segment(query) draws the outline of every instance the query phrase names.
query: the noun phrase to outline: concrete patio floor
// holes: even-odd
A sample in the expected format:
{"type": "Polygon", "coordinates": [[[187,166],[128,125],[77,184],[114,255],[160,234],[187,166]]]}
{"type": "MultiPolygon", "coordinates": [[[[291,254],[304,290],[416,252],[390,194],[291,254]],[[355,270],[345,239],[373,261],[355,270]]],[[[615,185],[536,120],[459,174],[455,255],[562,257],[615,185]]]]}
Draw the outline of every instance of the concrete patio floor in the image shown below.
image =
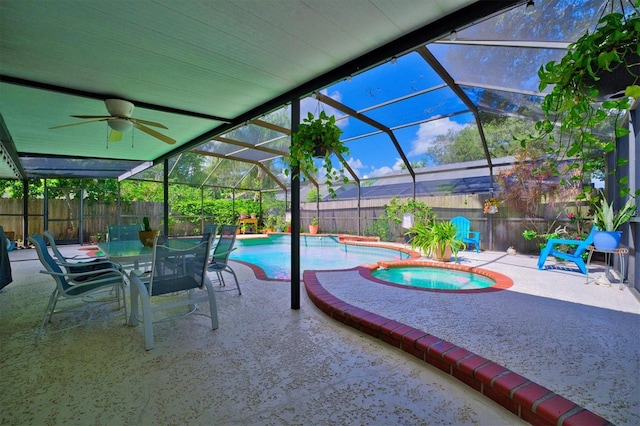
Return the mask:
{"type": "MultiPolygon", "coordinates": [[[[4,390],[0,395],[0,424],[245,424],[268,425],[299,424],[408,424],[519,424],[522,420],[461,382],[403,352],[329,318],[310,302],[303,288],[300,310],[290,310],[290,283],[258,280],[248,266],[233,262],[244,293],[228,292],[217,293],[220,328],[212,333],[208,318],[196,315],[154,325],[156,348],[145,352],[141,327],[124,326],[122,312],[93,308],[94,319],[64,332],[52,333],[37,341],[34,336],[54,282],[43,274],[34,249],[10,252],[14,281],[0,293],[0,344],[3,354],[0,369],[4,390]]],[[[438,293],[387,286],[364,279],[357,271],[320,272],[315,275],[324,288],[341,300],[425,331],[500,364],[618,425],[640,424],[640,306],[635,290],[584,284],[584,277],[571,267],[537,271],[534,257],[493,252],[464,253],[460,262],[500,272],[515,280],[512,288],[500,292],[468,294],[438,293]]],[[[49,331],[70,320],[54,318],[49,331]]],[[[77,247],[63,247],[66,253],[80,253],[77,247]]],[[[602,267],[591,266],[594,278],[602,267]]]]}

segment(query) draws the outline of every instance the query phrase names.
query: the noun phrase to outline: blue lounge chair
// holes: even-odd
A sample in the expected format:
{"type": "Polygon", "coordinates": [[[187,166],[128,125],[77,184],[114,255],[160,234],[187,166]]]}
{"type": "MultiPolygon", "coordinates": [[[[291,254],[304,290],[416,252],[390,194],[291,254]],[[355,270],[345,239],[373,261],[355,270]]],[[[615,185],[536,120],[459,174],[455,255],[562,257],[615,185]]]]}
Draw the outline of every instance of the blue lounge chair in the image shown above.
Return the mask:
{"type": "Polygon", "coordinates": [[[594,225],[589,234],[585,240],[557,239],[549,239],[546,246],[542,249],[538,261],[538,269],[544,269],[545,262],[548,256],[552,256],[558,258],[569,261],[574,262],[583,274],[587,274],[587,268],[583,259],[582,260],[582,255],[593,242],[594,233],[598,230],[594,225]],[[558,245],[577,245],[576,249],[571,253],[564,252],[557,249],[558,245]]]}
{"type": "Polygon", "coordinates": [[[470,220],[462,216],[456,216],[449,221],[454,224],[457,230],[456,239],[460,240],[467,245],[468,248],[470,244],[476,245],[475,246],[476,253],[479,253],[480,247],[480,231],[470,231],[470,220]]]}

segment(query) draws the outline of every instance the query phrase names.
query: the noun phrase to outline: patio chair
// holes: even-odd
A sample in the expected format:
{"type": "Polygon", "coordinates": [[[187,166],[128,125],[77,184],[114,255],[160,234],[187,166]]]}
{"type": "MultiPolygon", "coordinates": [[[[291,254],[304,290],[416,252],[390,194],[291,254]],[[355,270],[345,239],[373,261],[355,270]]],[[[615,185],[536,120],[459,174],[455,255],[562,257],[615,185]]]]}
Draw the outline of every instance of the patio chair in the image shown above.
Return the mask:
{"type": "Polygon", "coordinates": [[[59,262],[66,263],[70,263],[78,261],[78,263],[82,263],[86,261],[96,262],[97,261],[106,260],[105,256],[99,257],[92,257],[84,255],[76,255],[68,257],[64,256],[60,251],[56,244],[54,235],[50,231],[46,230],[43,234],[45,238],[53,252],[55,259],[59,262]]]}
{"type": "Polygon", "coordinates": [[[211,249],[213,249],[215,244],[216,243],[214,243],[217,237],[217,233],[219,226],[218,224],[206,224],[203,230],[203,234],[201,238],[201,242],[207,240],[205,239],[210,239],[211,241],[211,249]]]}
{"type": "Polygon", "coordinates": [[[100,262],[111,266],[96,270],[91,270],[80,272],[73,272],[69,269],[78,265],[58,262],[50,255],[45,241],[39,234],[35,234],[28,239],[35,247],[40,261],[45,268],[41,273],[49,274],[56,281],[56,286],[50,297],[49,302],[45,310],[40,328],[41,333],[46,323],[50,322],[53,313],[63,312],[68,310],[55,312],[55,308],[60,297],[68,299],[79,299],[85,301],[91,301],[85,296],[102,291],[115,290],[115,296],[118,303],[118,309],[124,306],[125,324],[127,319],[127,312],[125,296],[125,276],[119,269],[119,265],[108,261],[100,262]],[[122,305],[119,303],[122,296],[122,305]]]}
{"type": "Polygon", "coordinates": [[[545,262],[548,256],[551,256],[572,262],[576,264],[581,273],[587,274],[587,268],[582,255],[593,242],[593,238],[594,234],[597,230],[596,226],[593,226],[589,234],[585,240],[559,239],[549,239],[545,247],[541,251],[537,265],[540,270],[544,269],[545,262]],[[561,245],[576,245],[576,248],[571,253],[560,251],[557,246],[561,245]]]}
{"type": "MultiPolygon", "coordinates": [[[[229,266],[228,259],[231,252],[235,250],[234,245],[237,233],[238,226],[234,225],[222,225],[218,242],[215,247],[212,257],[207,267],[207,271],[216,273],[218,278],[219,286],[226,286],[222,272],[226,272],[232,275],[235,281],[239,295],[241,295],[241,291],[237,277],[233,269],[229,266]]],[[[234,289],[228,289],[226,290],[216,290],[219,291],[231,291],[234,289]]]]}
{"type": "Polygon", "coordinates": [[[215,239],[217,235],[217,233],[219,226],[218,224],[206,224],[203,231],[203,236],[207,234],[209,234],[215,239]]]}
{"type": "Polygon", "coordinates": [[[139,240],[139,236],[138,232],[142,230],[141,225],[137,224],[133,224],[129,225],[107,225],[107,242],[120,241],[128,241],[139,240]]]}
{"type": "Polygon", "coordinates": [[[476,253],[479,253],[480,247],[480,231],[471,231],[470,229],[471,221],[465,217],[461,216],[456,216],[449,221],[456,226],[457,231],[456,238],[466,244],[467,248],[471,244],[475,245],[476,253]]]}
{"type": "MultiPolygon", "coordinates": [[[[153,257],[151,271],[147,274],[142,274],[137,271],[132,271],[129,275],[130,279],[131,305],[129,324],[133,326],[137,325],[139,321],[143,322],[145,346],[146,350],[154,349],[154,335],[153,331],[154,313],[164,310],[172,310],[188,306],[190,310],[180,313],[179,317],[196,311],[198,302],[208,301],[210,309],[211,326],[213,331],[218,328],[217,306],[212,285],[207,276],[206,269],[211,243],[211,238],[187,248],[171,248],[171,241],[167,239],[165,245],[157,244],[157,237],[153,250],[153,257]],[[142,318],[139,317],[139,305],[142,305],[142,318]],[[204,292],[196,292],[197,289],[204,289],[204,292]],[[162,295],[166,297],[156,297],[162,295]]],[[[179,315],[174,315],[157,320],[156,322],[172,319],[179,315]]]]}
{"type": "Polygon", "coordinates": [[[45,231],[44,236],[52,250],[56,261],[61,265],[65,266],[68,272],[75,273],[98,271],[104,269],[111,269],[115,268],[122,271],[122,267],[119,263],[110,261],[105,257],[100,257],[92,258],[88,256],[78,255],[71,257],[65,257],[59,250],[55,242],[55,239],[53,235],[50,231],[45,231]]]}

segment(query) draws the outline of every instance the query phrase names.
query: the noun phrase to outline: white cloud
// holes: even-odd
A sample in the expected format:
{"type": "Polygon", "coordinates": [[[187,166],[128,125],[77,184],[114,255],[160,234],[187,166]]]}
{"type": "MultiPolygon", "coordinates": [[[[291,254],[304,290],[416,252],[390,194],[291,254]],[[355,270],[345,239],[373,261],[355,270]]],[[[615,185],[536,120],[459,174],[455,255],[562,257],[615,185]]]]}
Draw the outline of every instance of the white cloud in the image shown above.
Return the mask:
{"type": "Polygon", "coordinates": [[[372,168],[371,171],[363,175],[363,179],[369,178],[373,178],[387,175],[396,171],[401,170],[401,166],[403,165],[401,158],[396,158],[396,161],[392,167],[385,166],[378,168],[372,168]]]}
{"type": "Polygon", "coordinates": [[[450,130],[458,132],[467,126],[466,124],[461,124],[454,121],[449,118],[445,118],[421,124],[416,134],[416,138],[411,143],[412,148],[407,155],[408,157],[423,155],[425,152],[431,145],[436,137],[445,134],[450,130]]]}
{"type": "Polygon", "coordinates": [[[347,160],[347,164],[356,172],[360,169],[364,167],[364,166],[361,160],[359,159],[355,159],[352,157],[347,160]]]}

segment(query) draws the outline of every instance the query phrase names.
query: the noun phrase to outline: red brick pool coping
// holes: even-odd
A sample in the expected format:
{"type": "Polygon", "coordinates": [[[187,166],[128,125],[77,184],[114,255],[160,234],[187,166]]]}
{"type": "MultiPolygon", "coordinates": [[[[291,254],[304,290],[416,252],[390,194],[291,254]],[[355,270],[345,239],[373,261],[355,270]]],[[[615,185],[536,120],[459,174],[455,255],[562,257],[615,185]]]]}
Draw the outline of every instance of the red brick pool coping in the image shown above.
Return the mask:
{"type": "MultiPolygon", "coordinates": [[[[316,274],[322,271],[305,271],[303,278],[307,293],[312,302],[328,316],[347,325],[400,349],[454,377],[494,401],[526,422],[536,425],[573,426],[594,425],[611,425],[607,420],[590,411],[583,408],[561,396],[494,362],[426,332],[347,303],[329,293],[320,283],[316,274]]],[[[371,267],[358,267],[361,275],[370,274],[371,267]]],[[[452,269],[462,269],[462,265],[453,265],[452,269]]],[[[436,262],[419,262],[433,266],[436,262]]],[[[402,263],[416,264],[415,260],[402,263]]],[[[488,271],[490,274],[502,275],[488,271]]]]}
{"type": "Polygon", "coordinates": [[[493,292],[507,289],[513,286],[513,280],[502,274],[482,268],[466,266],[455,263],[446,263],[413,258],[408,260],[388,262],[380,262],[376,265],[366,265],[358,269],[361,276],[367,280],[390,286],[398,287],[411,290],[435,292],[456,293],[464,294],[493,292]],[[491,287],[474,289],[462,289],[454,290],[425,288],[408,286],[378,279],[372,275],[372,271],[380,267],[390,268],[397,267],[416,267],[435,267],[473,273],[479,275],[492,279],[495,283],[491,287]]]}

